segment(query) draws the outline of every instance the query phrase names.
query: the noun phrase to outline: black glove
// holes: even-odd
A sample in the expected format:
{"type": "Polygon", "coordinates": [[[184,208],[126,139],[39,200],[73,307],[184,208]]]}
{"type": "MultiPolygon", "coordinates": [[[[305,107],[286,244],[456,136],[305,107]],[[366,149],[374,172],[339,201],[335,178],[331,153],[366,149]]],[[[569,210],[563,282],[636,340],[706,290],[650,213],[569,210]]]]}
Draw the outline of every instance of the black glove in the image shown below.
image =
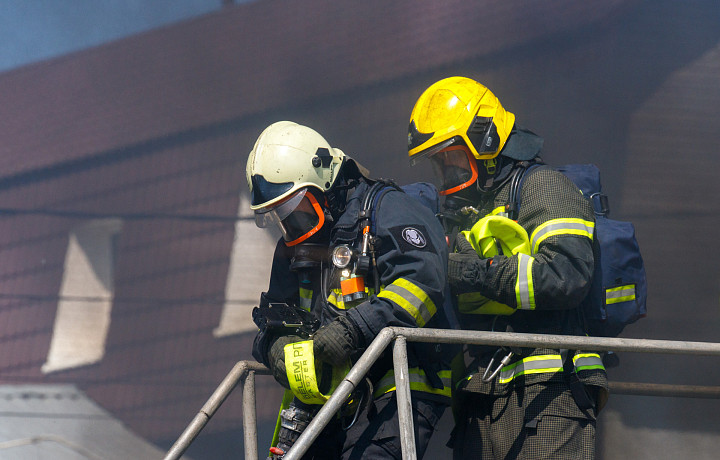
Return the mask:
{"type": "Polygon", "coordinates": [[[350,319],[344,316],[341,316],[330,323],[317,330],[313,337],[315,358],[319,360],[337,367],[344,365],[353,353],[359,350],[362,338],[361,332],[350,319]]]}
{"type": "Polygon", "coordinates": [[[450,253],[448,257],[448,281],[452,290],[455,294],[467,292],[478,292],[486,274],[488,263],[491,259],[481,259],[468,240],[460,232],[456,238],[456,246],[458,252],[450,253]]]}
{"type": "Polygon", "coordinates": [[[269,360],[268,365],[276,381],[284,387],[288,389],[290,388],[286,372],[284,348],[287,344],[303,341],[304,339],[298,336],[292,335],[288,335],[284,336],[281,336],[274,341],[269,350],[268,356],[269,360]]]}

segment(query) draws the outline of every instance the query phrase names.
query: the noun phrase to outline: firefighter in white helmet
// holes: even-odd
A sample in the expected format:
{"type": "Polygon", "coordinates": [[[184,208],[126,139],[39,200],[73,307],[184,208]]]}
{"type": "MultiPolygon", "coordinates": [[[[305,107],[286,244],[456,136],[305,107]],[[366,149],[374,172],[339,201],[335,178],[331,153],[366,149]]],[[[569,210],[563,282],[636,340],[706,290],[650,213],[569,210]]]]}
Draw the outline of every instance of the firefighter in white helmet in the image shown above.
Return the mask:
{"type": "MultiPolygon", "coordinates": [[[[590,288],[594,264],[594,213],[590,204],[568,177],[546,166],[533,167],[523,179],[525,169],[539,163],[543,139],[515,123],[515,115],[505,110],[491,90],[467,77],[451,77],[436,82],[421,94],[412,112],[408,135],[408,147],[411,163],[428,158],[439,177],[441,194],[446,196],[444,215],[446,231],[455,249],[449,256],[448,278],[463,324],[467,329],[577,335],[585,334],[579,307],[590,288]],[[484,251],[479,247],[501,234],[510,236],[513,244],[486,245],[484,251]]],[[[596,416],[606,396],[607,379],[599,354],[543,348],[506,348],[470,346],[470,357],[453,396],[457,422],[452,439],[455,458],[509,459],[518,458],[593,459],[596,416]]]]}
{"type": "MultiPolygon", "coordinates": [[[[447,265],[447,249],[443,229],[433,212],[390,182],[369,180],[367,171],[337,148],[333,148],[318,132],[287,120],[270,125],[259,137],[247,162],[247,178],[257,225],[261,227],[277,226],[282,234],[274,256],[269,289],[262,294],[258,311],[285,311],[321,325],[307,337],[290,328],[271,328],[267,319],[258,322],[261,329],[255,341],[253,355],[271,369],[276,380],[296,395],[293,405],[282,414],[291,421],[283,426],[304,426],[326,397],[339,371],[347,370],[385,326],[448,327],[442,307],[447,265]],[[289,348],[312,358],[318,382],[317,388],[299,387],[293,382],[304,379],[289,363],[289,348]]],[[[361,391],[351,397],[353,402],[339,418],[335,418],[314,444],[308,458],[401,458],[392,361],[386,355],[373,366],[361,391]]],[[[434,345],[410,344],[408,349],[417,453],[421,458],[437,422],[450,401],[449,353],[434,345]]],[[[273,452],[281,456],[302,430],[283,430],[273,452]]]]}

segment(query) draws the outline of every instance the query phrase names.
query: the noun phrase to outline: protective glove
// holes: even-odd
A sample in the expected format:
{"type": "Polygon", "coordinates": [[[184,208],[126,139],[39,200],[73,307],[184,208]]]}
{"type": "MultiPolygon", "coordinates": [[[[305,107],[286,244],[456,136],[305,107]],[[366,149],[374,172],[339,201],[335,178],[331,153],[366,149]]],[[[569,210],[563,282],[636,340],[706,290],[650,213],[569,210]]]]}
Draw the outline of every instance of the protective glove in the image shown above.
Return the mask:
{"type": "Polygon", "coordinates": [[[448,281],[451,288],[455,294],[467,292],[475,292],[480,291],[480,287],[486,276],[487,268],[491,262],[491,259],[481,259],[468,240],[460,233],[456,236],[456,244],[457,252],[450,253],[448,257],[448,281]]]}
{"type": "Polygon", "coordinates": [[[340,367],[347,363],[351,355],[359,349],[362,338],[361,332],[350,319],[344,316],[341,316],[330,323],[318,329],[313,336],[315,358],[332,365],[336,367],[340,367]]]}
{"type": "Polygon", "coordinates": [[[274,341],[269,350],[268,355],[269,360],[268,365],[276,381],[289,390],[290,387],[286,372],[284,348],[288,344],[305,340],[299,336],[291,335],[287,335],[285,336],[281,336],[274,341]]]}

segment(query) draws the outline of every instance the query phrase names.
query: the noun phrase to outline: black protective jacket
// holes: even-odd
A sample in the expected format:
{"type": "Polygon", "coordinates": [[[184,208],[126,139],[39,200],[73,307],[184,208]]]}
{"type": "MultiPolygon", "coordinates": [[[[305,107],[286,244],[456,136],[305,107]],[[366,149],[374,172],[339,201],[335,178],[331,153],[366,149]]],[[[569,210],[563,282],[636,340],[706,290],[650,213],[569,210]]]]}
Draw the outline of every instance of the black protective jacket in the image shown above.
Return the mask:
{"type": "MultiPolygon", "coordinates": [[[[585,335],[579,305],[589,292],[593,273],[595,248],[594,237],[594,214],[590,203],[568,177],[547,166],[531,169],[522,184],[517,222],[527,231],[532,249],[531,255],[518,254],[508,257],[501,255],[493,257],[491,262],[479,259],[476,266],[467,267],[462,274],[468,291],[473,291],[514,308],[515,313],[505,316],[495,316],[471,314],[461,315],[460,322],[467,329],[574,335],[585,335]]],[[[544,349],[517,349],[510,365],[490,384],[483,383],[480,379],[497,347],[473,347],[470,352],[476,359],[468,370],[478,372],[463,384],[472,391],[503,394],[515,385],[526,385],[543,381],[564,381],[562,361],[558,372],[558,355],[565,361],[567,351],[544,349]],[[540,356],[548,356],[547,361],[538,360],[540,356]]],[[[509,205],[512,180],[508,180],[494,191],[484,194],[477,204],[478,214],[459,225],[461,230],[468,230],[480,218],[509,205]]],[[[575,370],[584,383],[604,387],[608,385],[598,354],[575,354],[575,370]]],[[[523,142],[516,142],[509,146],[541,146],[542,142],[533,141],[532,137],[539,138],[528,130],[512,134],[525,138],[523,142]]],[[[524,154],[530,159],[540,152],[538,147],[538,152],[524,154]]]]}
{"type": "MultiPolygon", "coordinates": [[[[262,295],[261,303],[281,302],[307,309],[324,325],[341,315],[347,315],[361,332],[364,343],[353,358],[358,357],[385,326],[447,328],[448,324],[443,306],[447,265],[447,246],[442,226],[433,213],[417,199],[391,186],[386,186],[377,195],[372,205],[371,233],[374,237],[376,268],[370,270],[365,279],[368,297],[364,300],[347,303],[342,300],[339,282],[340,271],[325,257],[302,284],[296,272],[291,271],[290,264],[295,248],[286,246],[281,239],[274,256],[269,290],[262,295]]],[[[447,401],[450,395],[450,381],[449,364],[452,352],[450,347],[409,343],[408,348],[411,388],[418,396],[447,401]]],[[[361,181],[348,199],[346,209],[331,229],[329,251],[342,243],[358,248],[362,234],[360,210],[370,184],[361,181]]],[[[371,370],[370,375],[376,397],[394,390],[391,353],[387,353],[371,370]]],[[[258,361],[268,364],[267,351],[275,337],[260,332],[256,338],[253,353],[258,361]]]]}

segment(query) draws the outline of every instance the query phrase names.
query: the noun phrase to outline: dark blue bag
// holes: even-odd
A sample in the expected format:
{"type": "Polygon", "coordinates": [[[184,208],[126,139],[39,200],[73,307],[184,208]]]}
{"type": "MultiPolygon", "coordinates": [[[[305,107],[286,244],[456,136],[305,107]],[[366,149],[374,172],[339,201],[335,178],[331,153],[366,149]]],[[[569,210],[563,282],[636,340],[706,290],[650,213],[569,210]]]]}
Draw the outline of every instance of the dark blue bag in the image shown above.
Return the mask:
{"type": "MultiPolygon", "coordinates": [[[[647,280],[643,261],[632,223],[614,220],[608,217],[609,211],[607,196],[602,193],[599,169],[593,164],[571,164],[553,168],[571,179],[592,203],[596,219],[595,236],[599,244],[599,260],[596,260],[593,281],[590,292],[581,305],[586,325],[586,332],[594,336],[614,337],[620,334],[626,325],[633,323],[646,315],[647,280]]],[[[525,170],[524,178],[535,165],[525,170]]],[[[522,184],[522,178],[518,186],[518,192],[522,184]]]]}

